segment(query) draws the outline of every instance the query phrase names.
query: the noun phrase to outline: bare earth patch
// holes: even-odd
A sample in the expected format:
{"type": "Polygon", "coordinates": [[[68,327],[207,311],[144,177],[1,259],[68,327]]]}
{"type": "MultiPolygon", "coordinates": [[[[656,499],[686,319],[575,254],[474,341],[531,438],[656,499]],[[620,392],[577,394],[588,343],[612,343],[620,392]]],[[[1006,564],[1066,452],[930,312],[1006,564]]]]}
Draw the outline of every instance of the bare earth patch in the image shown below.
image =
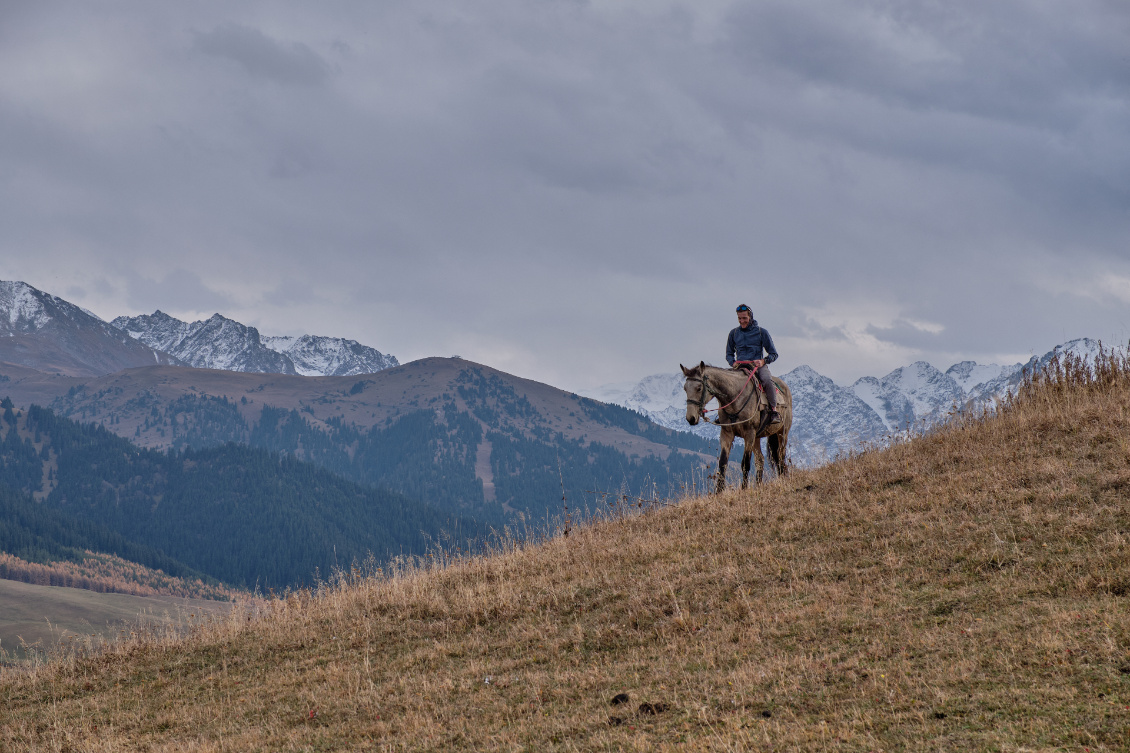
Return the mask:
{"type": "Polygon", "coordinates": [[[475,476],[479,478],[483,485],[484,499],[488,502],[494,502],[496,498],[491,461],[492,446],[489,440],[484,437],[477,446],[475,465],[475,476]]]}

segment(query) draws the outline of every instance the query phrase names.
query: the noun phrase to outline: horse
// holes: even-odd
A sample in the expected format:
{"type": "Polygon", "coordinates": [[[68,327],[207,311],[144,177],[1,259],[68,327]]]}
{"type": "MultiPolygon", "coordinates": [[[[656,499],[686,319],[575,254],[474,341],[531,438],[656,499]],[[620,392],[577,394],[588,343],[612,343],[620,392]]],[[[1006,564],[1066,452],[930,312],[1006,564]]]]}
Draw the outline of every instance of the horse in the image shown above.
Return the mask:
{"type": "Polygon", "coordinates": [[[718,466],[716,493],[720,493],[725,488],[725,475],[731,447],[735,436],[743,437],[745,447],[742,463],[742,489],[747,489],[751,452],[756,456],[756,484],[763,482],[764,458],[761,446],[761,436],[767,437],[770,460],[779,476],[787,476],[788,468],[786,451],[793,415],[793,405],[790,391],[787,385],[777,377],[772,377],[778,392],[777,408],[782,420],[767,426],[762,433],[758,434],[763,412],[768,410],[767,404],[762,406],[757,381],[744,372],[710,366],[701,361],[698,366],[689,369],[679,364],[686,379],[684,387],[687,397],[686,421],[693,426],[700,420],[719,425],[721,429],[721,449],[718,466]],[[718,420],[712,422],[706,416],[705,404],[716,397],[720,404],[718,420]]]}

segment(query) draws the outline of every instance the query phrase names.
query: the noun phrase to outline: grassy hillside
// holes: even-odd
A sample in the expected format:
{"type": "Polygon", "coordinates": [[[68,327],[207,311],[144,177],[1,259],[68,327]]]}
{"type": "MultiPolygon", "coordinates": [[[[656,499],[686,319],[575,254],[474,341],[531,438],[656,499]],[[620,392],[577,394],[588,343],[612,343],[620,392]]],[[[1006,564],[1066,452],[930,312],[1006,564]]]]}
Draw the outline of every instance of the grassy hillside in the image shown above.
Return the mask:
{"type": "Polygon", "coordinates": [[[268,616],[219,620],[183,638],[138,637],[98,657],[67,656],[30,672],[5,671],[0,682],[0,748],[16,750],[634,750],[1125,750],[1130,734],[1130,373],[1125,362],[1106,362],[1094,381],[1074,367],[1035,386],[993,418],[965,421],[919,440],[781,479],[752,492],[691,499],[634,517],[585,526],[542,544],[449,564],[402,570],[276,601],[268,616]]]}

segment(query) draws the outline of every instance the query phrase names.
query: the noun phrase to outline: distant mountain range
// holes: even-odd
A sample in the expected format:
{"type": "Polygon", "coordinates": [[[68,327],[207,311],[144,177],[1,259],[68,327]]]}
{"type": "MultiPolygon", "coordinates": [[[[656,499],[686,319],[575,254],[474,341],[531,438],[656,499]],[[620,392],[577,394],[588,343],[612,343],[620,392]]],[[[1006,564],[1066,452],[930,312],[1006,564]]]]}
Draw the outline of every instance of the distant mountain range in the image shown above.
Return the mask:
{"type": "Polygon", "coordinates": [[[372,373],[399,365],[396,358],[349,339],[308,335],[294,336],[261,336],[257,329],[216,314],[204,321],[184,322],[158,310],[149,316],[119,317],[109,323],[63,299],[17,281],[0,281],[0,361],[32,368],[42,372],[73,376],[100,376],[135,367],[155,364],[176,365],[241,372],[293,374],[308,376],[349,376],[372,373]]]}
{"type": "Polygon", "coordinates": [[[158,310],[150,315],[116,318],[110,324],[151,348],[171,355],[187,366],[241,372],[295,374],[306,376],[349,376],[372,373],[399,365],[395,357],[349,339],[306,335],[296,337],[261,336],[257,329],[216,314],[207,320],[187,323],[158,310]]]}
{"type": "MultiPolygon", "coordinates": [[[[60,382],[47,383],[43,374],[78,377],[109,377],[127,369],[158,364],[216,370],[224,374],[273,374],[304,377],[352,377],[376,374],[400,365],[396,358],[350,339],[305,335],[294,337],[262,336],[257,329],[217,314],[204,321],[186,322],[158,310],[149,315],[115,318],[110,324],[66,301],[20,282],[0,282],[0,362],[12,363],[0,377],[19,381],[14,394],[53,405],[61,414],[106,420],[105,395],[91,400],[88,382],[83,393],[60,397],[60,382]],[[34,370],[23,374],[15,366],[34,370]]],[[[882,377],[865,376],[846,388],[804,365],[782,376],[792,389],[796,403],[791,456],[796,463],[814,464],[912,427],[928,425],[944,418],[955,406],[988,403],[1014,389],[1026,372],[1047,362],[1056,351],[1091,357],[1099,345],[1095,341],[1079,338],[1025,362],[1005,366],[962,361],[943,372],[922,360],[894,370],[882,377]]],[[[280,393],[270,401],[260,394],[256,403],[247,381],[228,376],[204,377],[174,370],[160,377],[176,387],[165,392],[167,402],[198,393],[197,384],[209,382],[208,395],[239,395],[257,407],[250,411],[242,403],[237,410],[246,426],[229,437],[250,436],[264,405],[309,412],[314,425],[326,431],[329,414],[315,406],[336,404],[339,398],[326,395],[325,385],[301,381],[277,385],[280,393]]],[[[629,385],[608,386],[586,393],[586,397],[631,409],[666,428],[714,441],[718,428],[703,423],[691,428],[685,421],[685,398],[680,374],[656,374],[629,385]]],[[[121,405],[114,414],[114,431],[150,447],[204,446],[221,436],[182,425],[161,426],[154,415],[145,421],[121,405]]],[[[428,382],[448,369],[424,369],[413,388],[398,390],[403,405],[428,393],[430,402],[450,398],[458,385],[446,374],[442,387],[428,382]]],[[[529,383],[469,362],[459,362],[456,374],[469,369],[527,391],[529,383]]],[[[116,390],[156,392],[143,384],[157,374],[113,377],[116,390]]],[[[368,417],[391,419],[386,394],[368,417]]],[[[554,410],[572,410],[560,401],[542,417],[555,424],[554,410]]],[[[376,425],[363,417],[340,416],[371,430],[376,425]]],[[[632,442],[616,442],[617,451],[631,451],[632,442]]],[[[299,457],[313,450],[295,445],[299,457]]],[[[401,383],[396,379],[372,383],[386,385],[401,383]]],[[[562,436],[589,436],[574,430],[562,436]]],[[[481,428],[490,431],[489,420],[481,428]]]]}
{"type": "Polygon", "coordinates": [[[281,453],[316,464],[352,481],[389,488],[455,514],[502,526],[520,519],[543,520],[561,508],[562,482],[573,509],[603,493],[669,494],[712,460],[709,441],[658,426],[635,411],[598,402],[458,358],[429,358],[361,377],[309,377],[160,366],[130,369],[96,378],[63,377],[0,364],[0,395],[9,395],[18,407],[37,403],[75,421],[96,423],[140,446],[164,450],[201,449],[234,442],[281,453]]]}
{"type": "MultiPolygon", "coordinates": [[[[573,509],[616,490],[631,495],[667,493],[680,487],[710,460],[711,448],[704,440],[657,426],[636,412],[597,402],[458,358],[429,358],[401,367],[394,358],[350,340],[311,337],[263,338],[256,329],[218,315],[189,324],[164,313],[116,319],[113,327],[71,305],[65,320],[46,307],[24,306],[36,310],[41,338],[59,342],[88,331],[138,349],[155,365],[106,371],[109,365],[83,364],[81,352],[72,354],[73,370],[45,370],[31,357],[18,364],[0,363],[0,397],[9,394],[17,406],[41,405],[68,419],[96,423],[142,447],[164,450],[197,450],[235,442],[311,462],[353,482],[394,490],[448,513],[502,526],[520,519],[543,521],[561,508],[562,484],[573,509]]],[[[12,283],[37,300],[47,298],[61,311],[65,303],[21,283],[12,283]]],[[[0,308],[0,319],[18,317],[0,308]]]]}
{"type": "MultiPolygon", "coordinates": [[[[923,360],[894,370],[880,378],[865,375],[849,387],[840,386],[808,366],[800,366],[780,376],[792,390],[796,410],[790,439],[792,462],[809,465],[822,463],[841,454],[909,429],[926,427],[946,418],[954,408],[988,404],[1014,390],[1026,374],[1047,364],[1057,352],[1092,359],[1099,351],[1099,342],[1085,338],[1073,340],[1027,362],[1005,366],[964,361],[950,366],[944,373],[923,360]]],[[[655,374],[629,385],[610,385],[587,392],[587,396],[639,411],[660,425],[712,439],[718,437],[718,428],[706,423],[691,427],[685,421],[686,405],[682,374],[655,374]]]]}

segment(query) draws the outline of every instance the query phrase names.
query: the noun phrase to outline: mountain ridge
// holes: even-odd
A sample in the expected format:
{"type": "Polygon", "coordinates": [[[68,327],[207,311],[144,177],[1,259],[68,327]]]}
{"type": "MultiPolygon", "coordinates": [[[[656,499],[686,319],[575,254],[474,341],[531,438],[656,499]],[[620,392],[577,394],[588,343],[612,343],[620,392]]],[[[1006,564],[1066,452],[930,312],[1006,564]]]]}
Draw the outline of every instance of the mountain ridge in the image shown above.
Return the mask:
{"type": "Polygon", "coordinates": [[[110,324],[150,347],[169,353],[189,366],[252,373],[277,373],[308,376],[351,376],[372,373],[399,365],[396,358],[353,340],[342,338],[307,335],[293,336],[263,336],[257,329],[215,313],[211,318],[188,323],[158,310],[151,315],[116,317],[110,324]]]}
{"type": "MultiPolygon", "coordinates": [[[[158,310],[149,315],[118,317],[108,324],[72,304],[21,283],[0,283],[0,325],[0,360],[34,370],[72,377],[99,377],[152,363],[189,366],[232,373],[277,374],[307,378],[372,375],[400,365],[396,358],[349,339],[314,336],[263,336],[257,329],[218,314],[204,320],[187,323],[158,310]],[[81,348],[74,341],[88,342],[81,348]]],[[[944,373],[924,360],[900,367],[881,377],[863,376],[849,387],[840,387],[805,365],[781,376],[798,384],[793,389],[796,408],[791,459],[801,464],[817,463],[912,428],[928,426],[945,419],[955,406],[990,404],[1015,389],[1023,375],[1047,363],[1056,351],[1093,355],[1097,342],[1081,337],[1026,362],[1005,366],[964,361],[951,365],[944,373]]],[[[656,373],[633,384],[609,386],[585,392],[584,396],[637,411],[657,425],[710,440],[717,439],[717,428],[707,424],[687,426],[681,376],[656,373]]],[[[38,389],[37,396],[57,401],[60,382],[7,369],[0,379],[18,379],[25,399],[38,389]]],[[[336,400],[308,389],[308,401],[336,400]]],[[[318,412],[309,403],[289,408],[318,412]]],[[[490,478],[483,477],[485,488],[492,489],[490,478]]],[[[54,404],[65,412],[69,406],[54,404]]]]}
{"type": "Polygon", "coordinates": [[[0,281],[0,360],[49,373],[82,377],[99,376],[149,364],[180,365],[245,372],[297,374],[308,376],[346,376],[368,374],[399,365],[397,358],[354,340],[305,334],[296,336],[262,336],[256,327],[248,326],[217,313],[205,320],[188,323],[159,310],[149,315],[118,317],[107,323],[90,311],[21,281],[0,281]]]}
{"type": "Polygon", "coordinates": [[[39,290],[22,281],[0,281],[0,360],[49,373],[74,376],[99,376],[128,368],[153,364],[178,365],[183,363],[176,358],[137,341],[85,310],[59,297],[39,290]]]}

